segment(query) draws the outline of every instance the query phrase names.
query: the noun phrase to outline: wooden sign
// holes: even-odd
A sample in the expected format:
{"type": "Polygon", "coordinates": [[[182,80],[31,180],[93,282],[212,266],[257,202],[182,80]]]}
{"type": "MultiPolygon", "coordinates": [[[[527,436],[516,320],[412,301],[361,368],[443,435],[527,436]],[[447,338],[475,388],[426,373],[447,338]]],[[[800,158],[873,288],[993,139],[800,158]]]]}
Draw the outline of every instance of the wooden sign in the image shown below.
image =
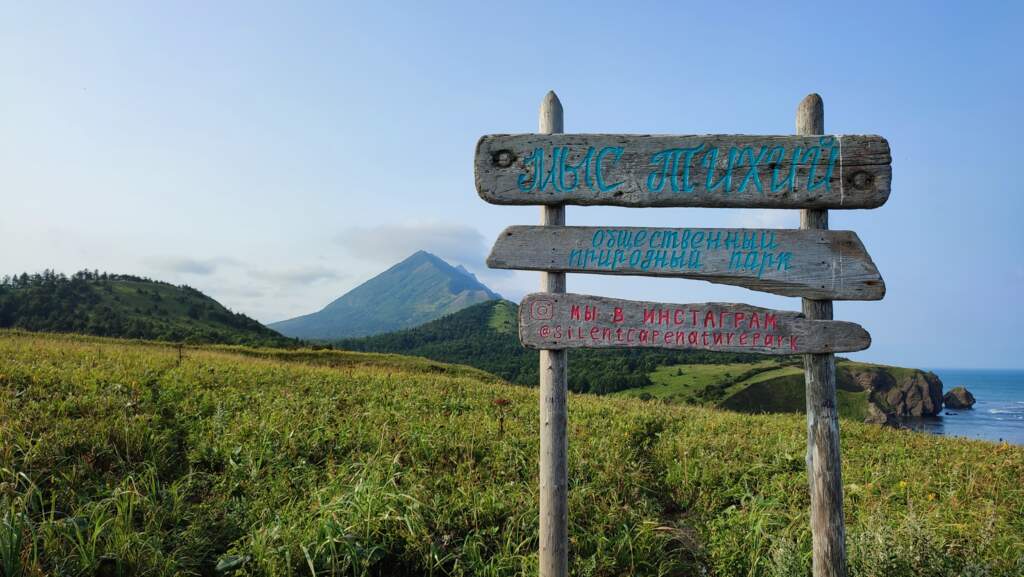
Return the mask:
{"type": "Polygon", "coordinates": [[[673,136],[584,134],[485,135],[478,141],[475,158],[475,179],[479,196],[493,204],[571,204],[580,205],[796,208],[872,209],[885,203],[891,191],[891,157],[888,142],[880,136],[845,135],[807,136],[689,135],[673,136]]]}
{"type": "Polygon", "coordinates": [[[797,136],[704,135],[690,136],[563,134],[563,108],[554,92],[547,92],[541,104],[537,134],[483,136],[477,144],[473,167],[478,194],[488,203],[514,205],[542,204],[541,226],[513,226],[501,233],[486,263],[492,268],[539,270],[545,292],[528,295],[519,306],[519,337],[524,346],[539,349],[540,459],[538,576],[568,577],[567,352],[568,348],[620,348],[645,347],[786,355],[804,354],[807,413],[807,467],[809,472],[813,577],[838,577],[846,574],[843,503],[834,353],[865,350],[871,338],[858,324],[833,320],[832,300],[878,300],[885,295],[885,283],[855,232],[828,230],[828,209],[876,208],[887,202],[891,185],[891,153],[884,137],[824,135],[823,102],[818,94],[807,95],[796,111],[797,136]],[[804,313],[778,311],[742,304],[713,303],[673,304],[623,300],[566,293],[565,272],[693,278],[801,298],[804,313]],[[647,207],[800,208],[801,230],[604,227],[566,227],[566,204],[647,207]]]}
{"type": "Polygon", "coordinates": [[[575,294],[535,293],[526,296],[519,307],[519,337],[524,346],[539,349],[652,347],[670,349],[695,349],[712,351],[757,353],[779,355],[806,353],[852,352],[866,349],[870,344],[870,335],[858,324],[842,321],[808,320],[800,313],[773,310],[741,304],[715,303],[673,304],[633,301],[575,294]]]}
{"type": "Polygon", "coordinates": [[[587,227],[511,226],[501,233],[486,261],[491,268],[693,278],[721,284],[729,284],[782,295],[835,300],[878,300],[884,297],[885,285],[878,271],[857,235],[851,231],[808,230],[587,227]]]}

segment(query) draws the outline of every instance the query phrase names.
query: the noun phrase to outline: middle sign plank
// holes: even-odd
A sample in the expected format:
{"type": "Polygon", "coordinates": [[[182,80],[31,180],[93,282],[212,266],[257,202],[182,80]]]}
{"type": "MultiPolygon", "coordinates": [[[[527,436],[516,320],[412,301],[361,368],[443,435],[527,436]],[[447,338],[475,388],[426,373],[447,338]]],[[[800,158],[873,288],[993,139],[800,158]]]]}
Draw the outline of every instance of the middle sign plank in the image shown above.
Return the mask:
{"type": "Polygon", "coordinates": [[[679,277],[740,286],[764,292],[823,300],[880,300],[885,294],[885,283],[857,235],[851,231],[811,230],[662,228],[625,227],[511,226],[500,234],[487,260],[489,268],[625,275],[679,277]]]}
{"type": "Polygon", "coordinates": [[[572,204],[585,205],[796,208],[854,209],[879,207],[888,199],[891,186],[891,156],[888,142],[880,136],[845,135],[805,136],[692,135],[677,136],[593,134],[523,134],[483,136],[476,145],[475,176],[478,194],[488,202],[499,204],[572,204]]]}
{"type": "Polygon", "coordinates": [[[644,347],[772,354],[827,353],[865,350],[870,344],[870,335],[856,323],[825,320],[807,320],[802,313],[771,310],[749,305],[720,303],[674,304],[633,301],[575,294],[535,293],[526,296],[519,307],[519,336],[523,345],[534,349],[601,348],[621,348],[644,347]]]}

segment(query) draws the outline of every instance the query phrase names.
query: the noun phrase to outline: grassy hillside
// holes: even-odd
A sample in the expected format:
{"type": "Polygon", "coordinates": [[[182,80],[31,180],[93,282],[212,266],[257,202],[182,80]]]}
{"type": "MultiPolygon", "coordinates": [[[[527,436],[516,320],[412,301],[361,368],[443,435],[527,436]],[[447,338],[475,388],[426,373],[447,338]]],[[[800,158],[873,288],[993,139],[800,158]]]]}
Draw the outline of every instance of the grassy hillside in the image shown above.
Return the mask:
{"type": "MultiPolygon", "coordinates": [[[[337,341],[335,345],[348,350],[400,353],[425,357],[445,362],[465,364],[483,369],[514,383],[535,386],[538,378],[539,352],[524,348],[518,340],[517,305],[508,301],[496,300],[478,304],[416,328],[363,338],[337,341]]],[[[756,355],[694,351],[669,351],[649,349],[626,349],[622,350],[575,350],[570,353],[569,389],[576,392],[607,393],[646,386],[652,384],[651,375],[658,367],[683,363],[705,364],[709,363],[758,362],[762,357],[756,355]]]]}
{"type": "MultiPolygon", "coordinates": [[[[653,385],[618,392],[618,396],[646,399],[661,399],[669,401],[707,405],[747,413],[799,413],[805,410],[805,388],[804,371],[799,361],[791,359],[769,359],[754,363],[700,365],[677,365],[660,367],[652,375],[653,385]]],[[[896,377],[906,377],[913,369],[866,364],[840,359],[837,363],[837,394],[840,414],[848,418],[862,420],[868,415],[869,392],[856,385],[849,376],[852,369],[861,370],[887,371],[896,377]]]]}
{"type": "MultiPolygon", "coordinates": [[[[536,390],[505,385],[480,372],[414,359],[329,352],[250,350],[235,347],[189,348],[180,365],[174,347],[79,337],[0,332],[0,574],[6,575],[352,575],[535,575],[538,426],[536,390]]],[[[570,460],[571,568],[574,575],[806,575],[809,562],[808,501],[804,465],[805,421],[798,415],[744,415],[699,407],[575,395],[570,400],[570,460]]],[[[1024,490],[1024,448],[905,432],[843,421],[844,479],[851,575],[1020,575],[1024,569],[1024,490]]]]}
{"type": "Polygon", "coordinates": [[[245,315],[232,312],[213,299],[188,286],[178,286],[139,277],[82,271],[69,278],[48,271],[39,275],[23,275],[5,278],[0,284],[0,328],[17,328],[34,331],[69,332],[106,336],[201,343],[228,343],[269,346],[287,346],[295,343],[245,315]]]}
{"type": "Polygon", "coordinates": [[[691,365],[670,365],[658,367],[650,376],[652,384],[648,386],[622,391],[617,395],[647,399],[652,398],[687,403],[704,404],[718,400],[737,390],[752,375],[757,375],[780,367],[779,360],[770,358],[755,362],[719,364],[691,365]]]}
{"type": "MultiPolygon", "coordinates": [[[[786,367],[757,375],[745,382],[740,389],[722,401],[719,406],[727,409],[750,413],[763,412],[794,412],[801,413],[805,410],[806,400],[804,370],[794,367],[786,367]]],[[[837,390],[837,398],[839,414],[844,417],[862,420],[868,415],[869,392],[858,389],[845,389],[839,384],[837,390]]],[[[844,364],[838,363],[837,372],[842,372],[844,364]]]]}

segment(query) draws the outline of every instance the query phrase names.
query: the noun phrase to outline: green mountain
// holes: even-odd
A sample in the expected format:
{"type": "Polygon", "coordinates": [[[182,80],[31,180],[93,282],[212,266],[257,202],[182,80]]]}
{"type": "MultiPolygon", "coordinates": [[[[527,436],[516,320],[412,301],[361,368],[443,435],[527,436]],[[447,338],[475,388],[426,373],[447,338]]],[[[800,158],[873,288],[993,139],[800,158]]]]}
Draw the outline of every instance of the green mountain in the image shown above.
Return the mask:
{"type": "MultiPolygon", "coordinates": [[[[384,352],[420,356],[443,362],[465,364],[484,370],[517,384],[536,385],[538,377],[539,352],[522,347],[518,338],[517,305],[505,300],[495,300],[478,304],[415,328],[363,338],[340,340],[335,343],[340,348],[357,351],[384,352]]],[[[669,351],[649,349],[620,349],[616,350],[573,350],[570,355],[569,388],[575,392],[606,393],[651,385],[650,375],[660,366],[685,363],[700,364],[715,363],[756,362],[761,357],[746,354],[693,351],[669,351]]]]}
{"type": "Polygon", "coordinates": [[[290,346],[296,343],[241,313],[234,313],[196,289],[134,276],[82,271],[68,277],[48,270],[41,274],[30,275],[26,274],[0,279],[0,328],[15,328],[33,331],[68,332],[105,336],[199,343],[217,343],[265,346],[290,346]]]}
{"type": "Polygon", "coordinates": [[[437,256],[424,251],[418,252],[335,300],[318,312],[268,325],[285,335],[304,339],[329,340],[383,333],[416,326],[460,310],[477,303],[500,298],[464,268],[452,266],[437,256]]]}

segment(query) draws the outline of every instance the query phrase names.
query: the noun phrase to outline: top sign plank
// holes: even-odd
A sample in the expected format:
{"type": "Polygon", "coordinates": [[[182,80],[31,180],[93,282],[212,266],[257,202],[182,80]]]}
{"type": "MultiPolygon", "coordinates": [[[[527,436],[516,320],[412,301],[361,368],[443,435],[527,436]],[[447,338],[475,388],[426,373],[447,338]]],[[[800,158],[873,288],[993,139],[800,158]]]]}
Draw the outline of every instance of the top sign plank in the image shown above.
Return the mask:
{"type": "Polygon", "coordinates": [[[478,193],[487,203],[517,205],[540,204],[609,205],[633,207],[727,207],[851,209],[880,207],[889,198],[891,181],[891,157],[888,142],[880,136],[845,135],[805,136],[692,135],[678,136],[587,134],[486,135],[478,141],[475,160],[475,176],[478,193]]]}

